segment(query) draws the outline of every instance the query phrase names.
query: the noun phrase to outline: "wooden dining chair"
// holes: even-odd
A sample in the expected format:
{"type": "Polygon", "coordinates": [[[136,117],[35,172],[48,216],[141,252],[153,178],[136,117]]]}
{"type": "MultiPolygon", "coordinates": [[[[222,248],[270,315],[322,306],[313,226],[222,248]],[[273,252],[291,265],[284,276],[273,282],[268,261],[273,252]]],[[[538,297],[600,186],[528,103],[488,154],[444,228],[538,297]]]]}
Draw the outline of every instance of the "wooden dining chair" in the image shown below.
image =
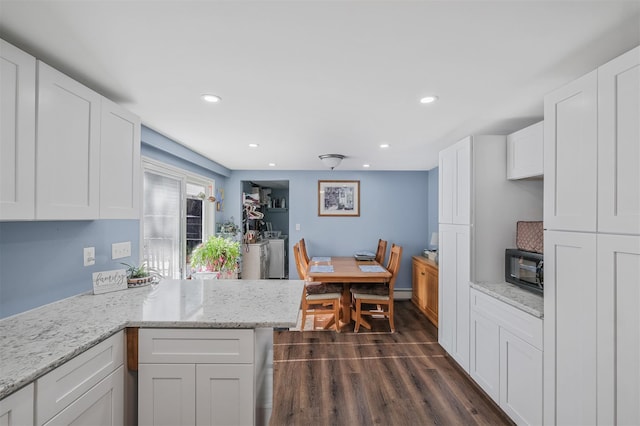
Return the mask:
{"type": "Polygon", "coordinates": [[[300,328],[303,332],[305,325],[307,314],[333,314],[332,321],[334,322],[336,332],[340,332],[340,317],[341,305],[342,285],[338,283],[328,283],[310,282],[306,280],[306,271],[309,263],[305,261],[300,249],[299,243],[296,243],[293,248],[294,257],[298,273],[301,279],[305,280],[305,288],[302,297],[301,307],[302,315],[300,328]]]}
{"type": "Polygon", "coordinates": [[[350,290],[352,298],[352,303],[351,314],[355,321],[354,332],[358,332],[361,325],[370,329],[370,326],[363,317],[383,316],[387,318],[390,326],[391,332],[395,332],[395,328],[393,316],[394,312],[394,300],[393,296],[395,283],[399,269],[402,252],[402,247],[393,244],[390,253],[389,261],[386,268],[392,275],[388,283],[384,284],[366,283],[368,284],[359,284],[352,286],[350,290]],[[373,305],[370,309],[366,307],[373,305]],[[367,309],[363,310],[363,305],[367,309]]]}
{"type": "Polygon", "coordinates": [[[376,253],[375,258],[376,262],[377,262],[381,265],[383,265],[386,253],[387,244],[386,240],[379,239],[376,253]]]}
{"type": "Polygon", "coordinates": [[[303,238],[298,242],[301,256],[301,258],[307,265],[310,261],[310,258],[307,251],[306,244],[304,238],[303,238]]]}

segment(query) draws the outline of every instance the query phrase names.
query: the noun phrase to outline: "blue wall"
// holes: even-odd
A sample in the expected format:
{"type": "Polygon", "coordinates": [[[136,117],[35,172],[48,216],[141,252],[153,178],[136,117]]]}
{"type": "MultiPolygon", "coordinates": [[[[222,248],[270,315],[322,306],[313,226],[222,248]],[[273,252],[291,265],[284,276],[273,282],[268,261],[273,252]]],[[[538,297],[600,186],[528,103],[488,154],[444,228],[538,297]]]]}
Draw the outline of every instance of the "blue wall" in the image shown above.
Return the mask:
{"type": "Polygon", "coordinates": [[[78,221],[8,222],[0,223],[0,318],[8,316],[68,297],[92,290],[92,273],[105,270],[122,269],[120,262],[137,263],[139,248],[139,220],[96,220],[94,221],[78,221]],[[132,257],[111,261],[111,243],[132,241],[132,257]],[[94,266],[83,267],[83,247],[95,247],[96,261],[94,266]]]}
{"type": "MultiPolygon", "coordinates": [[[[287,200],[289,209],[289,253],[294,243],[304,237],[308,247],[309,255],[326,255],[351,256],[355,251],[364,249],[375,251],[379,237],[395,244],[403,245],[403,256],[400,273],[395,286],[399,289],[411,289],[411,256],[420,254],[429,242],[428,217],[428,171],[396,172],[284,171],[232,171],[227,183],[226,196],[227,214],[241,220],[241,182],[252,180],[289,180],[289,196],[287,200]],[[360,191],[361,217],[318,217],[317,202],[318,180],[360,180],[360,191]],[[295,230],[296,224],[300,224],[300,231],[295,230]]],[[[294,260],[289,255],[289,268],[292,278],[296,277],[294,260]]]]}

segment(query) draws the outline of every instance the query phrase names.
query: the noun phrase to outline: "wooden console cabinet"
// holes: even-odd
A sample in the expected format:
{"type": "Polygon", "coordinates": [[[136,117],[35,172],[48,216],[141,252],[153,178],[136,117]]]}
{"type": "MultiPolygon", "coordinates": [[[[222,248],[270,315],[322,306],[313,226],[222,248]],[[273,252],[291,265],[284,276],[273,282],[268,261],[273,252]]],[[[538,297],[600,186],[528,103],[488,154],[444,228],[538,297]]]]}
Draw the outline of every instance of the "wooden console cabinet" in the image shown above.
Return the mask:
{"type": "Polygon", "coordinates": [[[434,262],[422,256],[413,256],[412,261],[413,266],[412,293],[412,301],[437,328],[438,325],[438,265],[434,262]]]}

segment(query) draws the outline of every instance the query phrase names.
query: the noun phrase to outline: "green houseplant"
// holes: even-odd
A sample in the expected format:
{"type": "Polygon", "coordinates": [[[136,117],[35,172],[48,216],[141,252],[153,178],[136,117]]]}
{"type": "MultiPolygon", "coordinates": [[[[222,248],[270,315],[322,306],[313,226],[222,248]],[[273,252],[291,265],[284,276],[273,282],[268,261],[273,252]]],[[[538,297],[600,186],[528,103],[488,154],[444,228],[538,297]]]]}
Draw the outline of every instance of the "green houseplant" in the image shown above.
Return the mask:
{"type": "Polygon", "coordinates": [[[238,263],[240,256],[240,243],[231,239],[218,236],[212,236],[192,250],[190,261],[191,267],[198,272],[214,272],[216,278],[230,278],[236,276],[237,272],[238,263]]]}
{"type": "Polygon", "coordinates": [[[120,263],[128,268],[126,270],[127,275],[127,279],[129,287],[145,285],[153,281],[153,277],[151,271],[147,267],[146,262],[144,262],[138,266],[125,263],[120,263]]]}

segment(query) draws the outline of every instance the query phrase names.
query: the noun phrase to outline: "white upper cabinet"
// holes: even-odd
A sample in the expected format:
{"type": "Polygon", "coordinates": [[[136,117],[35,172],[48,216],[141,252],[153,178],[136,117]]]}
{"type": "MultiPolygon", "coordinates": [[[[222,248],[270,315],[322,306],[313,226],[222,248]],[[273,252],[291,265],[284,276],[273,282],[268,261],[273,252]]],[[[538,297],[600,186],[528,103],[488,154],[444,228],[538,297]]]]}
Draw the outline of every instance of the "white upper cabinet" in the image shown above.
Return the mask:
{"type": "Polygon", "coordinates": [[[470,206],[471,200],[471,137],[467,137],[454,145],[440,152],[439,157],[439,168],[441,177],[439,181],[439,223],[462,224],[470,224],[471,218],[470,206]]]}
{"type": "Polygon", "coordinates": [[[139,219],[140,203],[140,169],[140,121],[138,117],[103,97],[102,102],[101,137],[100,142],[100,218],[121,219],[139,219]]]}
{"type": "Polygon", "coordinates": [[[544,123],[540,122],[535,124],[507,136],[507,178],[511,180],[520,179],[542,177],[543,173],[543,133],[544,123]]]}
{"type": "Polygon", "coordinates": [[[544,220],[546,229],[580,231],[596,231],[597,175],[597,72],[594,71],[546,96],[544,104],[544,220]]]}
{"type": "Polygon", "coordinates": [[[38,101],[36,169],[36,202],[37,218],[45,220],[80,219],[96,219],[99,215],[100,117],[101,99],[100,95],[38,60],[38,101]]]}
{"type": "Polygon", "coordinates": [[[35,172],[35,112],[36,90],[36,59],[5,41],[0,40],[0,187],[0,220],[26,220],[35,218],[34,198],[35,172]]]}
{"type": "Polygon", "coordinates": [[[109,100],[10,44],[0,39],[0,135],[0,221],[41,220],[139,219],[141,180],[140,147],[140,119],[109,100]]]}
{"type": "Polygon", "coordinates": [[[598,68],[598,231],[640,235],[640,127],[637,122],[640,115],[640,46],[598,68]]]}

